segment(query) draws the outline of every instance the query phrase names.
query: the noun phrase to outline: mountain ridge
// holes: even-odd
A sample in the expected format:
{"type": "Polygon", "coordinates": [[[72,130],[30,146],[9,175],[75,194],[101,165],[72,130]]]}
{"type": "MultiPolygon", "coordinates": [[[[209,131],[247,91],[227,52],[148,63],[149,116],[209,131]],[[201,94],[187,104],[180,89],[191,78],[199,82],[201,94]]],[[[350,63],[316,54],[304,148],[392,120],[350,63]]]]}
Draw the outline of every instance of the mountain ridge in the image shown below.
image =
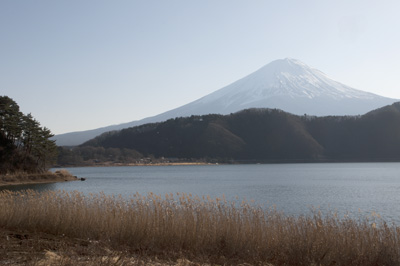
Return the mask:
{"type": "Polygon", "coordinates": [[[354,89],[341,83],[328,78],[326,74],[310,67],[296,59],[287,58],[274,61],[262,67],[256,71],[216,91],[189,103],[161,114],[136,121],[91,130],[61,134],[54,137],[58,145],[77,145],[107,131],[118,130],[125,128],[153,122],[160,122],[171,118],[214,113],[221,114],[227,114],[250,108],[275,108],[299,115],[305,114],[321,116],[330,115],[360,115],[372,110],[392,103],[397,100],[354,89]]]}

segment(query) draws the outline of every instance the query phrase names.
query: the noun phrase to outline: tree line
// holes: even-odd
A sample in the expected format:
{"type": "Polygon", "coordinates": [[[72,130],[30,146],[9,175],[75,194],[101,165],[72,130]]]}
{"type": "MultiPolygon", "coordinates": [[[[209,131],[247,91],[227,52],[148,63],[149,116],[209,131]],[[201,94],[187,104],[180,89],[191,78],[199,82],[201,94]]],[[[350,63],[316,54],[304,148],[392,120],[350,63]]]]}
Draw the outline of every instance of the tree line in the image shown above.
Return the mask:
{"type": "Polygon", "coordinates": [[[20,107],[14,100],[7,96],[0,96],[0,174],[12,173],[21,171],[30,173],[37,172],[42,172],[55,163],[57,156],[57,147],[54,140],[49,140],[53,135],[49,129],[45,127],[41,127],[40,123],[30,114],[24,114],[20,111],[20,107]]]}
{"type": "Polygon", "coordinates": [[[223,160],[244,161],[281,162],[293,161],[298,162],[307,161],[400,161],[400,102],[373,111],[361,116],[329,116],[323,117],[305,116],[298,116],[275,109],[250,109],[227,115],[209,115],[170,119],[164,122],[144,125],[106,133],[82,144],[80,148],[87,147],[129,149],[135,150],[146,157],[152,155],[156,158],[210,158],[223,160]]]}
{"type": "Polygon", "coordinates": [[[140,160],[144,156],[135,150],[123,148],[109,148],[99,147],[85,146],[83,147],[77,146],[75,147],[58,147],[58,156],[57,165],[65,167],[72,166],[89,166],[111,162],[114,163],[128,164],[140,162],[140,160]]]}

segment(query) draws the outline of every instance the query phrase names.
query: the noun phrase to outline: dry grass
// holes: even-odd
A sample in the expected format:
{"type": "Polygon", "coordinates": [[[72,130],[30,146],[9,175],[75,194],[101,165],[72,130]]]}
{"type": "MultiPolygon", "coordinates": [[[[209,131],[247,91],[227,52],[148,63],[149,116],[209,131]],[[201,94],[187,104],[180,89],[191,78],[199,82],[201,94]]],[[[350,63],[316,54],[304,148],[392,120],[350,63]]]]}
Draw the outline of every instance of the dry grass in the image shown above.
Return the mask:
{"type": "Polygon", "coordinates": [[[174,261],[183,257],[193,261],[214,264],[237,264],[242,263],[284,265],[400,265],[400,228],[394,225],[388,225],[378,217],[362,218],[356,220],[346,217],[339,217],[334,213],[324,216],[316,210],[312,216],[286,216],[273,209],[267,210],[252,206],[245,202],[238,204],[221,199],[199,198],[184,194],[160,196],[150,194],[145,197],[138,194],[134,195],[128,200],[118,197],[101,194],[84,195],[78,192],[53,192],[37,193],[33,191],[17,192],[2,191],[0,195],[0,228],[20,229],[60,236],[72,237],[105,243],[117,250],[129,250],[129,254],[147,255],[168,258],[174,261]]]}
{"type": "Polygon", "coordinates": [[[77,238],[71,238],[64,236],[57,236],[38,232],[34,233],[28,231],[14,230],[6,230],[0,228],[0,265],[30,265],[34,266],[61,265],[67,266],[75,265],[95,266],[104,265],[146,265],[150,266],[155,265],[168,265],[185,266],[208,265],[206,264],[195,263],[183,258],[173,261],[169,259],[160,259],[154,256],[141,255],[130,252],[127,250],[116,250],[111,246],[103,242],[77,238]]]}
{"type": "Polygon", "coordinates": [[[12,185],[19,184],[40,183],[57,182],[78,180],[77,178],[70,173],[66,169],[61,169],[53,173],[49,171],[42,173],[32,173],[18,172],[10,174],[0,175],[0,185],[12,185]]]}

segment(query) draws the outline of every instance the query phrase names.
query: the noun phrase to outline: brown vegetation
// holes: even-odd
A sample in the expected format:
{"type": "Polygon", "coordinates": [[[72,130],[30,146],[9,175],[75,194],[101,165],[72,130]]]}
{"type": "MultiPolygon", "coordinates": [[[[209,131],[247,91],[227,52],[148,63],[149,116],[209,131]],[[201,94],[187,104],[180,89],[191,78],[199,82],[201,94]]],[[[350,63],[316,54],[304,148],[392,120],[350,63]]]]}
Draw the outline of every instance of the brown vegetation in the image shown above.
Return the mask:
{"type": "Polygon", "coordinates": [[[68,237],[64,235],[58,236],[50,234],[20,230],[9,230],[0,228],[0,265],[30,265],[34,266],[63,265],[83,265],[87,266],[112,265],[145,265],[152,266],[158,265],[194,266],[200,264],[191,262],[186,259],[178,259],[174,261],[167,259],[161,259],[157,257],[132,253],[119,247],[117,251],[110,244],[100,241],[93,241],[88,239],[74,238],[68,237]]]}
{"type": "Polygon", "coordinates": [[[42,173],[35,173],[17,172],[12,174],[8,174],[0,175],[0,186],[13,185],[27,184],[34,183],[50,183],[54,182],[73,181],[78,179],[66,170],[62,169],[54,172],[54,173],[49,171],[42,173]]]}
{"type": "MultiPolygon", "coordinates": [[[[70,239],[82,239],[106,248],[112,247],[113,252],[102,252],[109,259],[125,254],[124,259],[134,259],[134,256],[147,256],[153,258],[164,258],[164,261],[175,262],[183,258],[200,263],[219,264],[238,264],[242,263],[284,265],[400,265],[400,228],[394,225],[390,226],[377,217],[354,219],[347,217],[338,217],[334,212],[325,216],[317,212],[310,216],[287,216],[273,209],[266,210],[252,206],[245,202],[238,204],[221,199],[201,198],[183,194],[165,196],[165,198],[151,194],[146,197],[136,194],[129,199],[101,194],[84,195],[78,192],[52,192],[38,193],[33,191],[17,192],[2,191],[0,195],[0,228],[11,230],[23,229],[29,232],[38,232],[70,239]]],[[[60,248],[54,248],[55,255],[60,256],[60,248]]],[[[129,264],[120,262],[114,264],[129,264]]],[[[106,265],[114,263],[108,261],[106,265]]]]}

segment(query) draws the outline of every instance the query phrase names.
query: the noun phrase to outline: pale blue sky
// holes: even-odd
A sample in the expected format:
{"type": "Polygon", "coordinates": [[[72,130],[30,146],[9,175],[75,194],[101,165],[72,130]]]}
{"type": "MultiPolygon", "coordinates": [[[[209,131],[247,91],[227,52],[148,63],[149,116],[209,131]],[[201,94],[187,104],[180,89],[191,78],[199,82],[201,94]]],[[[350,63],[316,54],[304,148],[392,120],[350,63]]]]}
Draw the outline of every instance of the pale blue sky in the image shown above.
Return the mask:
{"type": "Polygon", "coordinates": [[[332,78],[355,88],[394,98],[400,98],[400,1],[362,1],[320,0],[266,1],[203,0],[199,1],[175,0],[112,1],[88,0],[42,1],[0,0],[0,95],[7,95],[16,100],[25,114],[29,112],[55,134],[90,129],[136,120],[161,113],[202,97],[256,70],[274,60],[289,57],[298,59],[309,65],[322,71],[332,78]]]}

